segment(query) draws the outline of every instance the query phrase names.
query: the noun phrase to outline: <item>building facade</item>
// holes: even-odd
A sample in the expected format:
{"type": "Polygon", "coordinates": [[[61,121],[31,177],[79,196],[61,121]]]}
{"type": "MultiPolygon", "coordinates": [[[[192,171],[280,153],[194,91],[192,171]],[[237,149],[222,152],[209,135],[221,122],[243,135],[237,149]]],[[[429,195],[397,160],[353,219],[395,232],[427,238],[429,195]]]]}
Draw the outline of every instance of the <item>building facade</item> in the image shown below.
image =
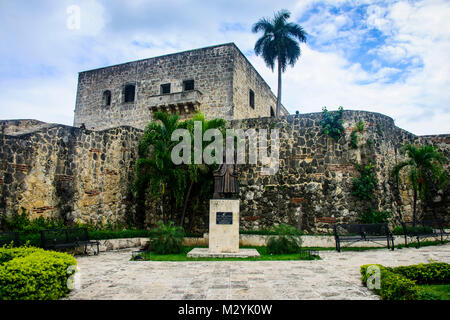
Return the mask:
{"type": "MultiPolygon", "coordinates": [[[[179,113],[182,118],[189,118],[197,111],[201,111],[207,119],[220,118],[231,120],[274,116],[276,108],[276,97],[266,83],[234,43],[220,45],[161,56],[88,71],[79,73],[78,87],[74,120],[74,126],[94,130],[101,130],[126,125],[142,129],[151,121],[153,113],[159,110],[172,113],[179,113]]],[[[279,114],[288,116],[287,110],[282,106],[279,114]]]]}

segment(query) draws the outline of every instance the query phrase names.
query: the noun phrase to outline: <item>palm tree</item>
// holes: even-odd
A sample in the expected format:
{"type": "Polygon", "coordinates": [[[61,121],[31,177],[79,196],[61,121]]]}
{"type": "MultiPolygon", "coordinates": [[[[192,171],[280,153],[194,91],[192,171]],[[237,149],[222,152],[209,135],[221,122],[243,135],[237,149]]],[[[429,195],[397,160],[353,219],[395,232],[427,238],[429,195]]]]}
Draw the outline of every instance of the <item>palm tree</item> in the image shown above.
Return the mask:
{"type": "Polygon", "coordinates": [[[153,197],[161,199],[161,209],[163,216],[164,223],[167,223],[167,214],[164,208],[164,201],[166,197],[170,197],[170,201],[172,212],[174,203],[176,208],[181,205],[188,178],[188,174],[184,168],[173,163],[171,157],[171,150],[178,143],[171,140],[172,133],[179,127],[179,119],[178,115],[169,115],[163,112],[156,112],[153,116],[154,120],[158,120],[159,122],[152,121],[147,126],[139,144],[139,158],[136,162],[135,168],[136,176],[133,185],[133,190],[141,200],[148,194],[153,197]]]}
{"type": "Polygon", "coordinates": [[[263,30],[264,34],[257,41],[254,48],[256,55],[261,54],[267,66],[274,70],[276,59],[278,66],[278,86],[276,112],[277,119],[280,115],[281,101],[281,74],[286,70],[287,64],[293,66],[300,56],[301,52],[299,42],[306,43],[307,34],[300,25],[291,22],[287,22],[290,16],[290,12],[284,9],[279,11],[275,14],[273,19],[267,18],[262,18],[252,26],[252,32],[256,33],[263,30]]]}
{"type": "MultiPolygon", "coordinates": [[[[139,156],[135,166],[136,173],[133,188],[141,207],[145,207],[145,196],[147,195],[160,202],[164,223],[168,222],[167,212],[164,208],[166,198],[168,197],[173,218],[173,209],[183,207],[180,222],[180,226],[184,225],[185,216],[189,201],[192,199],[192,191],[195,190],[195,195],[198,196],[209,191],[211,182],[211,172],[214,167],[203,164],[187,164],[175,165],[171,158],[171,153],[174,146],[180,142],[171,140],[172,134],[176,129],[186,129],[190,132],[192,145],[191,152],[191,159],[194,159],[194,121],[202,122],[202,137],[207,129],[219,129],[222,133],[225,131],[226,121],[221,119],[206,120],[203,114],[197,112],[191,119],[181,122],[177,114],[172,115],[162,112],[156,112],[153,116],[154,120],[148,124],[139,144],[139,156]]],[[[202,151],[209,142],[203,142],[202,151]]],[[[144,221],[140,221],[141,226],[144,221]]]]}
{"type": "MultiPolygon", "coordinates": [[[[197,194],[201,193],[203,189],[207,189],[211,181],[211,173],[215,166],[209,166],[205,164],[195,164],[193,163],[188,166],[189,176],[189,186],[185,198],[180,223],[183,227],[188,203],[191,198],[191,192],[196,184],[198,185],[197,194]]],[[[198,111],[192,118],[180,123],[180,128],[185,128],[191,133],[192,153],[195,152],[194,143],[194,122],[201,122],[202,126],[202,137],[208,129],[219,129],[222,133],[224,135],[226,124],[226,120],[218,118],[210,120],[206,120],[203,114],[198,111]]],[[[202,151],[209,142],[203,141],[202,144],[202,151]]],[[[192,154],[191,158],[194,159],[194,155],[192,154]]]]}
{"type": "Polygon", "coordinates": [[[408,159],[395,165],[392,172],[393,176],[398,179],[401,169],[408,167],[409,169],[408,174],[408,179],[413,189],[413,225],[415,225],[417,220],[417,196],[424,197],[431,185],[432,184],[437,184],[441,188],[447,184],[447,172],[443,165],[446,161],[445,156],[431,145],[419,146],[408,144],[403,147],[408,159]]]}

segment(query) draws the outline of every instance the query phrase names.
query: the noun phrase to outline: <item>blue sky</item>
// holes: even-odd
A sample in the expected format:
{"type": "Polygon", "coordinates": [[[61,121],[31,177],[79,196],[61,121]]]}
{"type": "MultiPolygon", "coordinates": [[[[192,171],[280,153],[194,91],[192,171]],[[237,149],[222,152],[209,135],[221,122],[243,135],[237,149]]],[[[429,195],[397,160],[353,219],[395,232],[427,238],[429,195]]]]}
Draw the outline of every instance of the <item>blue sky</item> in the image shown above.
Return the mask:
{"type": "Polygon", "coordinates": [[[323,107],[365,110],[383,113],[393,117],[397,125],[416,134],[450,133],[450,1],[438,0],[406,1],[332,0],[325,1],[305,0],[294,1],[250,0],[245,1],[221,0],[212,1],[178,0],[53,0],[28,1],[24,0],[0,0],[0,36],[3,42],[0,51],[0,119],[29,118],[72,125],[78,72],[99,67],[185,50],[234,41],[276,92],[276,76],[252,50],[258,35],[251,33],[251,25],[261,17],[269,17],[283,7],[292,12],[291,20],[300,23],[309,34],[308,42],[302,46],[302,56],[294,68],[289,68],[283,76],[283,102],[290,112],[319,112],[323,107]],[[66,10],[74,4],[80,8],[80,29],[71,29],[66,25],[70,14],[66,10]]]}

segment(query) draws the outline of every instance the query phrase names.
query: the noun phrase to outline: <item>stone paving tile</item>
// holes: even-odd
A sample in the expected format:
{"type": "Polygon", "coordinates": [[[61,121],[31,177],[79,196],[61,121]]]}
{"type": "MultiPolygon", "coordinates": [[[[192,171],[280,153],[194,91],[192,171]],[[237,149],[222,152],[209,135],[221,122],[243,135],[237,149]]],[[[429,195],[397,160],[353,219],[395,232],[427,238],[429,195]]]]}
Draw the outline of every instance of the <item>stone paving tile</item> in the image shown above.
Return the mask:
{"type": "Polygon", "coordinates": [[[161,299],[168,300],[175,299],[198,300],[206,299],[221,300],[231,299],[244,300],[252,299],[265,300],[292,299],[344,300],[365,299],[371,300],[379,298],[361,284],[359,271],[362,264],[378,263],[388,266],[409,265],[432,260],[450,263],[450,244],[419,248],[409,248],[393,251],[379,250],[356,252],[348,252],[320,251],[321,260],[315,261],[216,261],[194,262],[171,262],[129,261],[132,250],[124,250],[103,252],[98,256],[76,256],[80,272],[81,288],[71,292],[66,299],[96,299],[100,300],[131,299],[161,299]]]}

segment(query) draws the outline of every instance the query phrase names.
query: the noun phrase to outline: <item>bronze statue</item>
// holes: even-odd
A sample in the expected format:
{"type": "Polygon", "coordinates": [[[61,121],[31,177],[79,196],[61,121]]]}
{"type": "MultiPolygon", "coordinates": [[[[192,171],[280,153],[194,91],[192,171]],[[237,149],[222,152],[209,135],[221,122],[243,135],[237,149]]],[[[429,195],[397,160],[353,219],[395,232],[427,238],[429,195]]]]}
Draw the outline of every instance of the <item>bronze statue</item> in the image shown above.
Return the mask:
{"type": "Polygon", "coordinates": [[[213,199],[222,199],[231,198],[235,194],[239,194],[239,187],[237,173],[236,169],[234,164],[230,164],[222,163],[216,171],[213,172],[214,178],[214,190],[213,199]]]}

